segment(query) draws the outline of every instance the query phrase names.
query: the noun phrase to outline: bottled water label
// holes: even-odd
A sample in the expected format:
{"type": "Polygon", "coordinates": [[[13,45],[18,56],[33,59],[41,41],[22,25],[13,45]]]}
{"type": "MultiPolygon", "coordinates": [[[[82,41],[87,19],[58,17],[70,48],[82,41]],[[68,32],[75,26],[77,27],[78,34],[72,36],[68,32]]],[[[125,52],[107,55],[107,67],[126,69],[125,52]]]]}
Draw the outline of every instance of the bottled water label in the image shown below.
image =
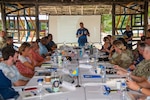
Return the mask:
{"type": "Polygon", "coordinates": [[[116,86],[117,90],[121,90],[121,81],[116,81],[116,86]]]}
{"type": "Polygon", "coordinates": [[[58,92],[59,90],[60,81],[57,79],[53,81],[52,88],[54,92],[58,92]]]}

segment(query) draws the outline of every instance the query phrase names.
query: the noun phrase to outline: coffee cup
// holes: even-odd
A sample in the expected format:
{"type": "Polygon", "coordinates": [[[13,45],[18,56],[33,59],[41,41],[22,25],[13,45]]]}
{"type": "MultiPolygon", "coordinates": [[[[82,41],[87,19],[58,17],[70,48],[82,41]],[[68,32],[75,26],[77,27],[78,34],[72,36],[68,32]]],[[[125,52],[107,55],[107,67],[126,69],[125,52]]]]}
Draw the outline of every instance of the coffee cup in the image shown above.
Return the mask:
{"type": "Polygon", "coordinates": [[[52,82],[51,81],[51,76],[45,76],[45,79],[44,79],[46,83],[52,82]]]}

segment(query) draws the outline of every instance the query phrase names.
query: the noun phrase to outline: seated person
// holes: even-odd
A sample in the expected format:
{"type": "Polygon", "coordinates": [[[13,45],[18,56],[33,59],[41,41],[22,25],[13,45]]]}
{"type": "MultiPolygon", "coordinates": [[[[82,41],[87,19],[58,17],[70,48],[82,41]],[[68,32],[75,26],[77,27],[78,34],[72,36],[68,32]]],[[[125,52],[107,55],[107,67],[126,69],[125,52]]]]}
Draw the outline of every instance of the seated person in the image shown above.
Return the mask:
{"type": "Polygon", "coordinates": [[[120,40],[116,40],[113,42],[113,46],[115,50],[115,51],[110,60],[110,63],[121,66],[122,68],[126,69],[132,64],[133,60],[133,56],[132,52],[128,49],[127,50],[125,45],[124,47],[124,45],[120,40]]]}
{"type": "Polygon", "coordinates": [[[17,99],[18,95],[19,96],[18,92],[15,91],[12,87],[12,85],[11,80],[10,80],[6,77],[2,71],[1,69],[0,72],[0,82],[1,80],[0,85],[0,96],[1,94],[2,98],[0,98],[0,100],[2,99],[6,100],[7,99],[13,98],[17,99]]]}
{"type": "Polygon", "coordinates": [[[117,73],[121,75],[126,75],[128,73],[132,80],[136,81],[137,82],[142,82],[143,80],[147,80],[150,76],[150,46],[146,45],[146,48],[145,46],[143,54],[144,60],[143,60],[138,64],[133,72],[129,73],[128,72],[128,71],[116,65],[113,67],[118,70],[117,73]]]}
{"type": "Polygon", "coordinates": [[[129,70],[133,71],[135,69],[136,65],[137,65],[144,59],[143,56],[144,49],[146,45],[144,44],[146,43],[140,43],[138,46],[138,58],[134,61],[132,65],[130,65],[129,70]]]}
{"type": "Polygon", "coordinates": [[[104,45],[102,47],[101,51],[106,52],[106,55],[109,55],[109,51],[111,47],[111,45],[110,41],[108,37],[104,37],[103,42],[104,40],[104,45]]]}
{"type": "MultiPolygon", "coordinates": [[[[131,80],[127,80],[127,83],[126,81],[128,88],[129,88],[133,90],[137,91],[144,94],[148,96],[150,96],[150,82],[149,82],[146,80],[141,83],[137,83],[131,80]],[[142,85],[146,86],[148,87],[143,87],[142,85]]],[[[145,99],[144,98],[144,100],[145,100],[145,99]]]]}
{"type": "Polygon", "coordinates": [[[122,42],[127,49],[129,49],[128,46],[128,45],[124,38],[118,38],[118,40],[122,41],[122,42]]]}
{"type": "Polygon", "coordinates": [[[17,52],[18,50],[18,46],[15,46],[13,43],[13,37],[9,36],[6,38],[6,46],[10,46],[13,47],[17,52]]]}
{"type": "Polygon", "coordinates": [[[49,50],[47,51],[51,51],[51,47],[56,43],[53,41],[53,35],[52,34],[48,34],[47,39],[48,37],[47,41],[48,39],[48,42],[46,46],[46,48],[49,50]]]}
{"type": "Polygon", "coordinates": [[[111,43],[111,41],[112,35],[107,35],[108,38],[111,43]]]}
{"type": "Polygon", "coordinates": [[[37,43],[38,42],[32,42],[31,47],[29,52],[32,56],[32,58],[34,61],[34,63],[38,66],[42,66],[40,65],[46,61],[49,61],[50,59],[51,58],[46,58],[44,59],[39,53],[39,47],[37,43]]]}
{"type": "Polygon", "coordinates": [[[50,55],[47,48],[46,49],[47,39],[46,37],[43,37],[38,44],[39,45],[39,49],[40,55],[44,57],[45,59],[45,57],[50,55]]]}
{"type": "Polygon", "coordinates": [[[117,39],[116,38],[115,36],[112,36],[110,41],[111,45],[111,47],[109,51],[109,57],[107,57],[111,59],[112,56],[115,51],[113,46],[113,42],[117,39]]]}
{"type": "Polygon", "coordinates": [[[22,62],[24,66],[30,68],[33,72],[35,67],[36,66],[32,58],[32,55],[29,53],[31,45],[27,42],[26,42],[22,43],[22,44],[19,48],[19,57],[18,58],[21,62],[21,64],[22,62]]]}
{"type": "Polygon", "coordinates": [[[28,83],[28,78],[25,77],[20,74],[16,67],[15,65],[14,67],[14,59],[17,55],[15,51],[12,47],[8,46],[4,47],[2,50],[2,54],[3,60],[0,64],[0,68],[8,79],[10,79],[14,86],[21,86],[26,85],[27,81],[28,83]]]}
{"type": "MultiPolygon", "coordinates": [[[[14,59],[15,63],[14,63],[21,75],[23,75],[23,76],[28,78],[32,78],[34,74],[34,71],[29,68],[25,66],[24,65],[18,58],[19,57],[15,57],[14,59]]],[[[17,51],[18,55],[20,54],[18,53],[17,51]]]]}
{"type": "Polygon", "coordinates": [[[50,49],[51,54],[54,53],[57,48],[57,45],[55,44],[53,44],[50,49]]]}

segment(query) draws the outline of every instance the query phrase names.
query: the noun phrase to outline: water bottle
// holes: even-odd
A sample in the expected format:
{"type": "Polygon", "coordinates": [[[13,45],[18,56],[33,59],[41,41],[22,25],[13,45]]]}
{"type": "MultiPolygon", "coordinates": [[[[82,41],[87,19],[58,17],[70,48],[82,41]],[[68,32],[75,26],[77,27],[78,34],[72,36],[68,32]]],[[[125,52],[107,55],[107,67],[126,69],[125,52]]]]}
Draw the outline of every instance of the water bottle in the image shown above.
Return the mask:
{"type": "Polygon", "coordinates": [[[83,46],[80,50],[80,56],[82,59],[84,52],[84,50],[83,46]]]}
{"type": "Polygon", "coordinates": [[[57,64],[58,63],[58,59],[57,52],[55,52],[53,56],[54,64],[57,64]]]}
{"type": "Polygon", "coordinates": [[[91,45],[90,48],[90,55],[93,55],[93,45],[91,45]]]}
{"type": "Polygon", "coordinates": [[[97,62],[98,56],[98,49],[96,47],[96,53],[94,55],[97,62]]]}
{"type": "Polygon", "coordinates": [[[58,71],[55,71],[53,76],[51,80],[52,84],[52,88],[53,92],[58,92],[59,90],[60,81],[59,80],[59,76],[57,72],[58,71]]]}
{"type": "Polygon", "coordinates": [[[100,70],[101,68],[100,72],[101,71],[100,73],[102,78],[102,83],[105,83],[106,81],[106,67],[102,65],[100,65],[100,70]]]}
{"type": "Polygon", "coordinates": [[[43,79],[38,79],[38,92],[40,100],[44,99],[42,98],[43,96],[43,79]]]}
{"type": "Polygon", "coordinates": [[[121,100],[127,100],[127,88],[126,90],[127,86],[125,81],[122,81],[121,84],[121,94],[122,92],[121,96],[121,100]]]}
{"type": "Polygon", "coordinates": [[[58,66],[61,67],[62,63],[62,55],[60,54],[58,54],[58,66]]]}
{"type": "Polygon", "coordinates": [[[66,57],[64,57],[63,60],[63,67],[66,68],[67,68],[68,61],[66,57]]]}

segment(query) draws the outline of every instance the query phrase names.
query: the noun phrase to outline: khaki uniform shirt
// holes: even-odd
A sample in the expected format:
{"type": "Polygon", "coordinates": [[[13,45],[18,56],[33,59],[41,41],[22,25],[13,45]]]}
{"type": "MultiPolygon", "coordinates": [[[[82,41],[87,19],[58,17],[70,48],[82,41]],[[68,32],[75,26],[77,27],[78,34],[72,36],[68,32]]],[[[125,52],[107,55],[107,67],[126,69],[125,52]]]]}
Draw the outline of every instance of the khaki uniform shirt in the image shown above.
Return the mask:
{"type": "Polygon", "coordinates": [[[150,76],[150,60],[145,60],[145,59],[139,63],[136,68],[132,73],[132,75],[142,77],[143,75],[146,79],[147,78],[150,76]]]}
{"type": "Polygon", "coordinates": [[[118,65],[123,68],[126,69],[130,66],[133,61],[133,57],[134,59],[132,52],[133,51],[131,51],[127,49],[127,50],[124,51],[120,54],[114,53],[115,56],[112,56],[112,58],[110,62],[110,63],[118,65]]]}

